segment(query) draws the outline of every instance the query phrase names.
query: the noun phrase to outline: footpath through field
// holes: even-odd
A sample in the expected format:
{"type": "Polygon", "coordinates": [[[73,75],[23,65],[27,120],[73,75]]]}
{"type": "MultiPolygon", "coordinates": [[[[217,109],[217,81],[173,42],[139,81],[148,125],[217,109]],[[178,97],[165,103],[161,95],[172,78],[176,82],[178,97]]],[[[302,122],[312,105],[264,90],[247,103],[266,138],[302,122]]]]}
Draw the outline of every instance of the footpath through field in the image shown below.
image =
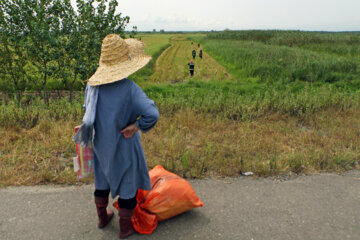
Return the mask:
{"type": "MultiPolygon", "coordinates": [[[[257,179],[249,177],[195,180],[189,181],[204,203],[204,207],[192,210],[169,220],[160,223],[152,235],[134,235],[128,239],[184,239],[188,240],[195,239],[213,240],[225,239],[250,240],[315,239],[334,240],[343,239],[358,240],[360,235],[360,171],[351,171],[342,175],[326,174],[298,177],[284,181],[273,179],[257,179]]],[[[90,240],[107,239],[117,239],[119,228],[117,215],[105,229],[101,230],[96,227],[97,221],[96,211],[93,201],[94,185],[63,187],[53,186],[17,187],[0,189],[0,240],[9,240],[25,239],[36,240],[55,240],[84,239],[90,240]]]]}
{"type": "Polygon", "coordinates": [[[171,39],[171,46],[164,51],[159,57],[156,62],[154,74],[150,78],[149,80],[155,82],[169,82],[173,83],[182,82],[185,80],[190,78],[188,63],[192,58],[192,51],[196,50],[196,56],[194,60],[195,67],[194,76],[192,77],[206,81],[213,80],[225,80],[229,78],[229,75],[223,67],[219,64],[209,55],[205,52],[202,46],[198,47],[198,43],[186,40],[186,38],[182,36],[178,36],[171,39]],[[202,60],[198,55],[201,48],[203,51],[203,55],[202,60]]]}

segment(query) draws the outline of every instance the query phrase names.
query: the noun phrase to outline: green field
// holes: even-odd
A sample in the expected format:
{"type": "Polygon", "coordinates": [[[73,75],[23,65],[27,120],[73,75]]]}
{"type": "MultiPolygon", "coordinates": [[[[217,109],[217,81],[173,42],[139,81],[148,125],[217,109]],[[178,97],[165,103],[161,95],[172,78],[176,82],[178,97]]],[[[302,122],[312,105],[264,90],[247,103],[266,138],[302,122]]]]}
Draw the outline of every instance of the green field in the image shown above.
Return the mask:
{"type": "Polygon", "coordinates": [[[145,51],[147,55],[152,56],[165,46],[166,46],[170,43],[170,39],[175,35],[173,34],[140,34],[136,36],[136,38],[144,42],[146,46],[146,47],[145,51]]]}
{"type": "Polygon", "coordinates": [[[359,70],[360,59],[359,34],[341,34],[337,33],[329,34],[325,34],[290,32],[271,32],[252,31],[248,32],[243,32],[215,34],[211,34],[206,38],[202,40],[206,50],[232,74],[240,79],[264,83],[280,83],[285,84],[290,82],[299,81],[311,83],[335,83],[339,85],[355,86],[358,90],[360,86],[360,68],[359,70]]]}
{"type": "Polygon", "coordinates": [[[193,78],[204,81],[215,80],[223,81],[228,79],[229,75],[224,68],[215,61],[205,52],[202,59],[198,56],[199,52],[202,47],[198,47],[197,44],[193,43],[190,41],[186,41],[185,37],[176,36],[178,37],[171,39],[171,46],[163,52],[163,53],[159,58],[156,64],[154,74],[150,75],[149,81],[157,83],[166,82],[175,83],[184,82],[190,79],[189,68],[187,64],[192,58],[192,50],[196,50],[197,55],[193,61],[194,61],[196,71],[195,72],[193,78]]]}
{"type": "MultiPolygon", "coordinates": [[[[360,33],[317,33],[266,31],[229,32],[198,34],[146,34],[138,35],[146,44],[146,52],[154,58],[147,66],[130,77],[140,85],[159,108],[161,116],[156,128],[141,136],[149,168],[161,163],[166,168],[185,177],[226,176],[238,176],[240,172],[251,171],[260,176],[295,173],[311,173],[325,171],[341,171],[359,168],[360,154],[360,120],[359,116],[360,110],[360,33]],[[187,66],[193,48],[199,50],[197,43],[204,51],[204,59],[195,58],[195,76],[190,78],[187,66]]],[[[73,127],[81,122],[83,111],[81,107],[83,99],[81,92],[71,104],[65,99],[54,99],[47,105],[39,98],[25,95],[20,99],[2,96],[0,115],[0,148],[1,159],[0,180],[2,185],[17,185],[45,183],[73,183],[77,181],[72,169],[72,159],[75,149],[72,141],[73,127]]],[[[93,181],[89,178],[81,181],[93,181]]]]}

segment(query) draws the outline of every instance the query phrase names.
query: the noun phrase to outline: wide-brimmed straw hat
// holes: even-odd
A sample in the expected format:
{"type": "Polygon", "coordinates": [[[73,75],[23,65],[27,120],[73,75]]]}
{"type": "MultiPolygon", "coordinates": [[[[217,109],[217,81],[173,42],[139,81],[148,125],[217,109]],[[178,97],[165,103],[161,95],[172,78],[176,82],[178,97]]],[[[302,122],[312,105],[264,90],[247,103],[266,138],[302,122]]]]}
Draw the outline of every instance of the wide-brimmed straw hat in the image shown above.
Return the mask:
{"type": "Polygon", "coordinates": [[[138,40],[134,39],[122,39],[119,35],[115,34],[109,34],[103,39],[102,43],[101,54],[98,68],[94,74],[89,78],[88,83],[90,86],[94,86],[106,84],[122,80],[143,67],[150,61],[151,57],[145,55],[145,47],[144,43],[138,40]]]}

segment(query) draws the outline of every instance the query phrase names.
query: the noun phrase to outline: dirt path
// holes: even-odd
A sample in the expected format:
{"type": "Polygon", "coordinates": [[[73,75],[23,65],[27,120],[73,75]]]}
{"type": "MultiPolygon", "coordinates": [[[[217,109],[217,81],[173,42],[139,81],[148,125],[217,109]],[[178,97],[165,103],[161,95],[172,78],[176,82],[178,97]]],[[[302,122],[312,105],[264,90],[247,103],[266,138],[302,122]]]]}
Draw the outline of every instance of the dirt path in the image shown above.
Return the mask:
{"type": "Polygon", "coordinates": [[[199,52],[202,47],[198,47],[197,43],[191,44],[191,41],[186,40],[185,37],[178,36],[171,39],[171,46],[163,52],[156,62],[154,74],[150,77],[150,81],[157,82],[169,82],[173,83],[182,82],[190,78],[188,63],[192,57],[192,50],[195,49],[197,53],[194,61],[195,67],[194,76],[193,78],[207,81],[212,80],[225,80],[229,78],[229,75],[223,67],[219,64],[209,55],[203,50],[203,58],[199,58],[199,52]]]}
{"type": "MultiPolygon", "coordinates": [[[[135,235],[128,239],[196,239],[217,240],[221,239],[254,240],[270,239],[283,240],[305,240],[336,240],[341,239],[358,240],[360,235],[360,171],[352,171],[342,175],[326,174],[297,177],[284,181],[279,178],[269,179],[246,177],[218,179],[190,180],[190,182],[197,194],[204,203],[204,207],[195,209],[171,219],[160,223],[152,235],[135,235]]],[[[0,190],[0,240],[34,239],[38,240],[81,239],[117,239],[119,228],[117,215],[105,229],[101,230],[96,227],[97,219],[93,196],[94,185],[64,187],[54,186],[14,187],[0,190]]]]}

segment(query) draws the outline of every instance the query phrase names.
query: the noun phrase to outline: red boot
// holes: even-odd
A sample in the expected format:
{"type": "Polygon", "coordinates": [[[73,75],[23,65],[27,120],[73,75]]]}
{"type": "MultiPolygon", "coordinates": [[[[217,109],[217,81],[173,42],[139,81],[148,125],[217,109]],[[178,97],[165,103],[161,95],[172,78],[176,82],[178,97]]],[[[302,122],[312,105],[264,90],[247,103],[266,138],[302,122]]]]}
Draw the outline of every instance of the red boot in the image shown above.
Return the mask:
{"type": "Polygon", "coordinates": [[[132,226],[131,218],[133,214],[134,210],[134,209],[119,208],[119,214],[118,212],[119,218],[119,222],[120,228],[119,237],[122,238],[126,238],[131,235],[135,233],[135,231],[132,226]]]}
{"type": "Polygon", "coordinates": [[[95,196],[95,203],[97,210],[98,217],[99,221],[98,222],[98,226],[99,228],[103,228],[109,223],[112,218],[114,214],[115,213],[111,210],[106,210],[106,209],[108,205],[108,197],[99,197],[95,196]]]}

